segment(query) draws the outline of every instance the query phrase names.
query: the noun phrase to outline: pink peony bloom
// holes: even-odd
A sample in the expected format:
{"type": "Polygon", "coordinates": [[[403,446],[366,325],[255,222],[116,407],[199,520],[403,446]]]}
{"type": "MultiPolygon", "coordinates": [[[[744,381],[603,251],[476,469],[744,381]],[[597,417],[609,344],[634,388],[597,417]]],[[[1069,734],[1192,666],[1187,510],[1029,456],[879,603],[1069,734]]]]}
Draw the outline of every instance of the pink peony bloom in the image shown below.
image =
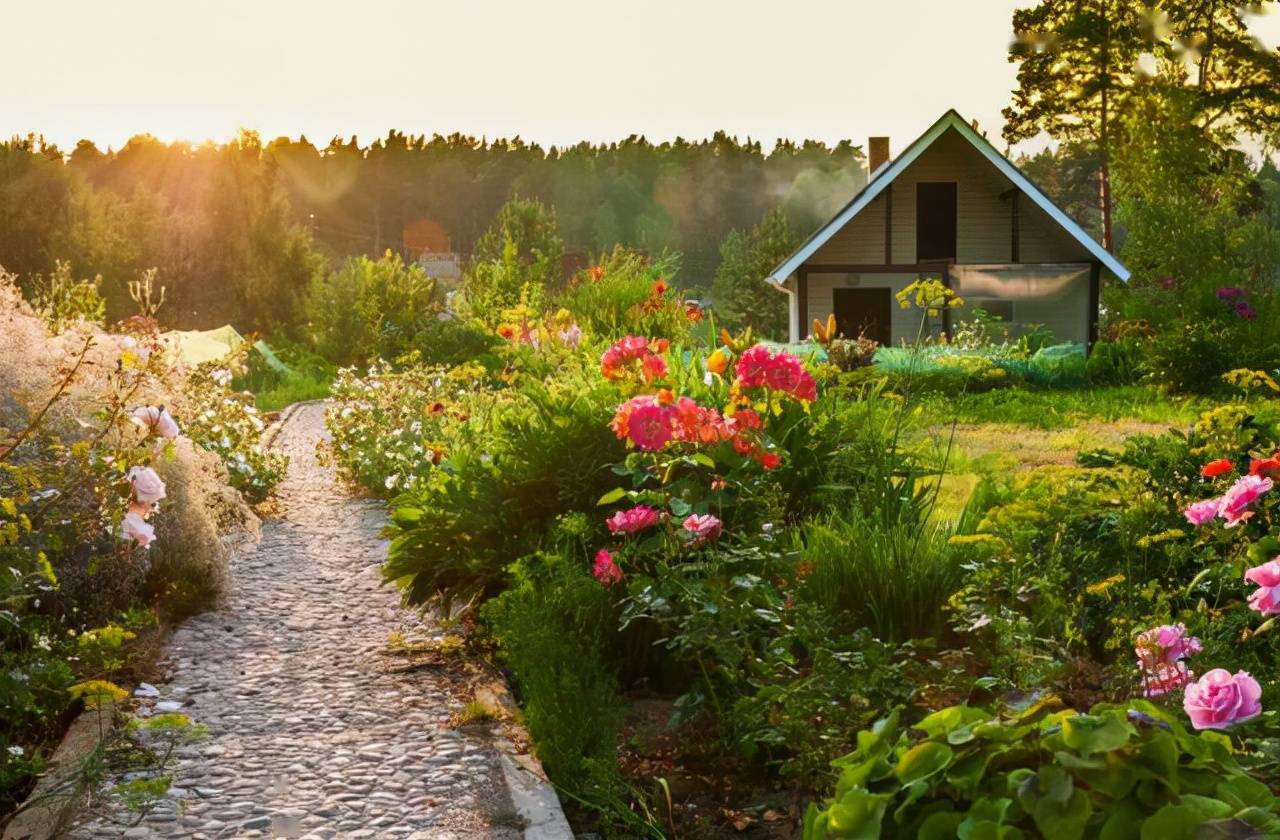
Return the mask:
{"type": "Polygon", "coordinates": [[[134,423],[160,437],[172,439],[179,435],[179,427],[171,414],[162,406],[142,406],[132,411],[131,418],[134,423]]]}
{"type": "Polygon", "coordinates": [[[610,532],[632,534],[657,524],[660,518],[658,511],[648,506],[640,505],[624,511],[619,511],[605,521],[610,532]]]}
{"type": "Polygon", "coordinates": [[[157,502],[165,497],[165,484],[152,468],[135,466],[129,469],[126,476],[133,488],[133,496],[136,501],[146,503],[152,503],[157,502]]]}
{"type": "Polygon", "coordinates": [[[1218,515],[1224,519],[1228,528],[1235,527],[1253,516],[1253,511],[1248,509],[1253,502],[1273,487],[1273,480],[1255,475],[1244,475],[1222,496],[1218,515]]]}
{"type": "Polygon", "coordinates": [[[603,586],[610,586],[622,580],[624,574],[614,560],[612,555],[607,549],[601,548],[595,556],[593,567],[593,575],[603,586]]]}
{"type": "Polygon", "coordinates": [[[1143,694],[1147,699],[1162,696],[1187,685],[1194,679],[1194,674],[1186,668],[1185,663],[1176,662],[1171,664],[1161,665],[1155,669],[1143,673],[1143,694]]]}
{"type": "Polygon", "coordinates": [[[627,422],[628,436],[639,449],[647,451],[659,451],[673,437],[672,418],[672,411],[669,407],[661,406],[651,399],[636,406],[631,412],[627,422]]]}
{"type": "Polygon", "coordinates": [[[1185,624],[1179,623],[1155,627],[1140,633],[1135,641],[1135,649],[1140,667],[1153,671],[1162,665],[1173,665],[1185,657],[1198,653],[1203,649],[1199,639],[1188,635],[1185,624]]]}
{"type": "Polygon", "coordinates": [[[1188,685],[1184,693],[1183,705],[1194,729],[1225,729],[1256,717],[1262,712],[1260,684],[1247,672],[1239,671],[1233,675],[1224,669],[1213,669],[1204,674],[1199,680],[1188,685]]]}
{"type": "Polygon", "coordinates": [[[1280,556],[1260,565],[1245,571],[1244,579],[1256,584],[1260,587],[1248,596],[1249,607],[1265,615],[1280,615],[1280,556]]]}
{"type": "Polygon", "coordinates": [[[683,528],[693,536],[697,542],[712,541],[718,539],[722,532],[722,521],[710,514],[704,515],[692,514],[683,521],[683,528]]]}
{"type": "Polygon", "coordinates": [[[1213,498],[1193,503],[1184,510],[1184,516],[1192,525],[1201,526],[1211,521],[1217,516],[1221,503],[1220,499],[1213,498]]]}
{"type": "Polygon", "coordinates": [[[139,513],[133,511],[131,505],[131,510],[124,516],[122,524],[122,533],[125,538],[135,541],[143,548],[147,548],[155,538],[154,527],[147,523],[139,513]]]}

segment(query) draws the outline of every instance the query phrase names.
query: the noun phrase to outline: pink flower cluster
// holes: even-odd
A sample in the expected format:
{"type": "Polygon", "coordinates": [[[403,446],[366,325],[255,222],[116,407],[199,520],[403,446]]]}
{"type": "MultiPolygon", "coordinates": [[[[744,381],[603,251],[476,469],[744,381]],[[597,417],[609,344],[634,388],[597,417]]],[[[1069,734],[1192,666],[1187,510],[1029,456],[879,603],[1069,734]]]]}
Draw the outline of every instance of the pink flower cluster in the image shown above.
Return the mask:
{"type": "Polygon", "coordinates": [[[649,384],[666,376],[668,371],[666,360],[662,357],[669,347],[669,342],[665,339],[650,340],[636,336],[627,336],[615,343],[605,351],[601,358],[601,373],[607,379],[616,381],[624,378],[633,372],[638,372],[645,383],[649,384]]]}
{"type": "Polygon", "coordinates": [[[1206,524],[1216,517],[1222,518],[1228,528],[1236,527],[1253,516],[1255,512],[1249,508],[1261,496],[1273,488],[1274,480],[1254,474],[1240,477],[1220,498],[1203,500],[1189,505],[1184,511],[1184,515],[1191,524],[1199,526],[1206,524]]]}
{"type": "Polygon", "coordinates": [[[657,395],[639,395],[618,406],[611,427],[619,439],[628,440],[643,451],[659,451],[671,441],[710,445],[730,440],[738,454],[751,457],[767,469],[775,468],[782,461],[776,453],[766,452],[760,441],[761,417],[752,409],[741,409],[729,417],[714,408],[701,407],[690,397],[671,398],[670,392],[665,391],[657,395]]]}
{"type": "Polygon", "coordinates": [[[157,507],[159,501],[165,497],[166,489],[162,480],[154,470],[148,467],[134,466],[125,475],[131,486],[131,499],[122,522],[122,530],[123,536],[134,541],[144,548],[148,547],[155,537],[154,527],[147,522],[157,507]]]}
{"type": "Polygon", "coordinates": [[[746,388],[763,388],[787,394],[800,401],[812,403],[817,397],[815,380],[805,369],[799,358],[786,352],[771,353],[764,345],[756,345],[743,353],[737,363],[736,372],[739,386],[746,388]]]}
{"type": "Polygon", "coordinates": [[[612,554],[606,549],[602,548],[596,554],[593,565],[593,575],[603,586],[610,586],[621,581],[623,577],[622,571],[615,561],[612,554]]]}
{"type": "Polygon", "coordinates": [[[1186,685],[1195,677],[1182,660],[1202,650],[1202,645],[1199,639],[1189,636],[1183,623],[1155,627],[1141,633],[1135,641],[1135,650],[1143,684],[1143,694],[1148,698],[1161,696],[1186,685]]]}

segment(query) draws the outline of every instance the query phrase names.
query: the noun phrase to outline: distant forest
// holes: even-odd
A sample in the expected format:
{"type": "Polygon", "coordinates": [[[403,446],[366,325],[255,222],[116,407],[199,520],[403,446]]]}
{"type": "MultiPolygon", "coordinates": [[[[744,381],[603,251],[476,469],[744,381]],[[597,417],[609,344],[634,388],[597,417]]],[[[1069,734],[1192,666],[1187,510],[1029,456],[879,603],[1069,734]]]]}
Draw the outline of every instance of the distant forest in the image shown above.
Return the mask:
{"type": "Polygon", "coordinates": [[[464,259],[505,202],[515,196],[538,199],[555,210],[569,262],[581,262],[620,243],[655,254],[670,250],[681,254],[680,283],[694,289],[707,289],[720,261],[719,247],[730,231],[754,226],[773,208],[781,207],[794,228],[806,232],[828,217],[865,183],[865,161],[859,144],[781,141],[771,150],[718,133],[712,139],[654,144],[639,136],[609,144],[546,149],[517,140],[487,140],[461,135],[425,137],[394,133],[370,145],[336,139],[320,148],[304,138],[263,141],[250,131],[225,144],[166,143],[142,134],[118,150],[103,151],[85,140],[68,152],[30,136],[0,144],[0,265],[24,277],[51,271],[57,258],[70,261],[77,276],[102,275],[111,314],[130,312],[124,285],[148,267],[158,267],[158,280],[170,289],[165,319],[186,327],[233,321],[247,328],[265,328],[274,318],[262,291],[300,289],[320,257],[330,264],[352,254],[378,255],[389,249],[413,258],[422,250],[458,252],[464,259]]]}

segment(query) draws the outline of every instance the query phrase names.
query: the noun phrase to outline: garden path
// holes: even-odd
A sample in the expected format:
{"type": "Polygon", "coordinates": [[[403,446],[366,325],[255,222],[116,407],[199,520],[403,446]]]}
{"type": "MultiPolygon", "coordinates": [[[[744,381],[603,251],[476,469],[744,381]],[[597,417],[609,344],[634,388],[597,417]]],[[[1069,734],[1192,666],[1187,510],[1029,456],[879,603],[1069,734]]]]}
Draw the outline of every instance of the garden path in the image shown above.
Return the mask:
{"type": "Polygon", "coordinates": [[[298,405],[273,443],[291,457],[288,477],[278,488],[281,516],[264,523],[259,545],[233,558],[227,595],[220,608],[185,622],[172,634],[161,666],[168,680],[142,712],[179,708],[210,730],[207,737],[179,749],[168,797],[136,826],[121,813],[101,813],[75,830],[73,837],[241,837],[518,838],[522,835],[492,735],[486,727],[451,727],[450,716],[464,704],[451,689],[449,676],[431,667],[393,672],[385,655],[389,633],[415,629],[417,615],[400,607],[396,590],[382,585],[378,566],[386,555],[381,504],[349,496],[331,469],[317,462],[315,445],[324,433],[322,403],[298,405]]]}

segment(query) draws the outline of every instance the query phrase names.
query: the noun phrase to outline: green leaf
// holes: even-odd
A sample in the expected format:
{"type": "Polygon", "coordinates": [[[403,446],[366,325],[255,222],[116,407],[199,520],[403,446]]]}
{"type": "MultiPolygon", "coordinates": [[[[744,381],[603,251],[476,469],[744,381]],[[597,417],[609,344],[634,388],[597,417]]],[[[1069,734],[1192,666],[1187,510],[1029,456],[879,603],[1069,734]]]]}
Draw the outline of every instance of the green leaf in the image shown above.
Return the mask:
{"type": "Polygon", "coordinates": [[[931,740],[950,733],[954,730],[975,722],[989,720],[991,716],[982,710],[966,706],[954,706],[942,709],[927,716],[914,726],[925,733],[931,740]]]}
{"type": "Polygon", "coordinates": [[[627,492],[623,487],[616,487],[603,495],[598,501],[596,505],[601,506],[608,505],[618,501],[625,497],[627,492]]]}
{"type": "Polygon", "coordinates": [[[1068,799],[1063,803],[1047,796],[1037,800],[1031,813],[1036,826],[1045,837],[1057,840],[1078,840],[1083,837],[1086,826],[1089,821],[1093,808],[1086,793],[1078,789],[1072,791],[1068,799]]]}
{"type": "Polygon", "coordinates": [[[1231,808],[1226,803],[1206,797],[1191,795],[1183,795],[1177,804],[1167,804],[1143,822],[1140,836],[1142,840],[1195,840],[1198,835],[1198,827],[1208,821],[1227,817],[1231,815],[1231,808]]]}
{"type": "Polygon", "coordinates": [[[876,840],[880,837],[882,819],[890,796],[873,794],[862,788],[852,788],[844,793],[828,810],[827,832],[829,837],[844,838],[851,840],[876,840]]]}
{"type": "Polygon", "coordinates": [[[1125,801],[1118,804],[1103,825],[1097,840],[1131,840],[1140,834],[1141,826],[1146,815],[1133,801],[1125,801]]]}
{"type": "Polygon", "coordinates": [[[988,764],[994,756],[990,753],[984,752],[977,752],[951,764],[946,773],[946,780],[966,796],[972,796],[976,791],[978,785],[986,771],[988,764]]]}
{"type": "Polygon", "coordinates": [[[677,517],[684,517],[689,515],[692,511],[692,507],[689,502],[677,497],[672,497],[669,502],[669,507],[673,515],[677,517]]]}
{"type": "Polygon", "coordinates": [[[937,742],[925,741],[914,746],[904,754],[895,767],[895,774],[901,783],[905,786],[927,778],[945,769],[953,761],[954,751],[948,746],[937,742]]]}
{"type": "Polygon", "coordinates": [[[964,818],[962,814],[952,811],[943,811],[932,814],[921,823],[917,835],[918,840],[955,840],[958,828],[964,818]]]}
{"type": "Polygon", "coordinates": [[[1099,717],[1091,715],[1076,715],[1067,717],[1062,720],[1062,737],[1065,744],[1071,748],[1086,755],[1114,750],[1124,746],[1136,732],[1130,724],[1117,715],[1110,714],[1099,717]]]}
{"type": "Polygon", "coordinates": [[[708,455],[702,452],[698,452],[690,456],[690,460],[703,466],[714,469],[716,465],[715,461],[708,455]]]}

